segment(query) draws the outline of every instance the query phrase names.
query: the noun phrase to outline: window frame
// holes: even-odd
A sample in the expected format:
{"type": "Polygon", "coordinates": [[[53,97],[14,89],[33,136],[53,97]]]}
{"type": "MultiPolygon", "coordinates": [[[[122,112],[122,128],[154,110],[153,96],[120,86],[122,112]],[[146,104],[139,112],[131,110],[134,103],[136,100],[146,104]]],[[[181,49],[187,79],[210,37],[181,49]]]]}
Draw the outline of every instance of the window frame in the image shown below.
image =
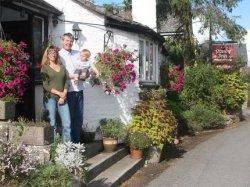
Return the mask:
{"type": "Polygon", "coordinates": [[[142,67],[140,67],[140,58],[139,61],[138,67],[139,67],[138,73],[139,81],[144,84],[148,84],[152,85],[158,84],[158,69],[157,71],[158,65],[158,44],[157,44],[151,40],[146,38],[139,38],[139,54],[141,54],[141,41],[143,44],[143,48],[142,67]],[[152,69],[153,67],[152,74],[152,80],[150,77],[150,69],[148,70],[149,72],[149,79],[147,79],[146,74],[146,60],[147,52],[148,54],[148,62],[150,62],[150,55],[148,50],[148,52],[146,50],[147,48],[146,44],[148,41],[149,51],[150,50],[151,43],[153,47],[152,53],[153,51],[152,62],[152,69]],[[140,72],[141,69],[144,72],[140,72]]]}

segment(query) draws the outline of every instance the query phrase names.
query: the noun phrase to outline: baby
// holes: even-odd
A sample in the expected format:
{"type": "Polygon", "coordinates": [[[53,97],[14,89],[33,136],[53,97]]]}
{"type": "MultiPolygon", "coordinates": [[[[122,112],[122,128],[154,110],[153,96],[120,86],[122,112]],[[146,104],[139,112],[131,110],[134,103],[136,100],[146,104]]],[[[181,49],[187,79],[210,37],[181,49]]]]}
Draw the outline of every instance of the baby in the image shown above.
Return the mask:
{"type": "Polygon", "coordinates": [[[90,51],[87,49],[83,49],[80,53],[79,57],[80,63],[79,62],[74,73],[78,75],[79,78],[77,79],[76,77],[75,82],[77,85],[78,81],[79,80],[83,80],[87,79],[90,75],[94,73],[97,77],[99,76],[99,72],[96,68],[94,64],[89,60],[91,55],[90,51]]]}

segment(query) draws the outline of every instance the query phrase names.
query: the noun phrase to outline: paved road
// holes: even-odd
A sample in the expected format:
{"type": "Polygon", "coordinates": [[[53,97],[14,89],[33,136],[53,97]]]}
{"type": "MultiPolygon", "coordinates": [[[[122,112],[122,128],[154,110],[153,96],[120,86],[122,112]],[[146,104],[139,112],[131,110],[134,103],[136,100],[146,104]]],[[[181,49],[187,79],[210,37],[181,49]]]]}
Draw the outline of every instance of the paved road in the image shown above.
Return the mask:
{"type": "Polygon", "coordinates": [[[157,178],[150,183],[147,187],[166,187],[170,186],[179,187],[250,187],[250,117],[248,117],[246,121],[241,122],[239,127],[225,131],[198,145],[172,165],[157,178]]]}

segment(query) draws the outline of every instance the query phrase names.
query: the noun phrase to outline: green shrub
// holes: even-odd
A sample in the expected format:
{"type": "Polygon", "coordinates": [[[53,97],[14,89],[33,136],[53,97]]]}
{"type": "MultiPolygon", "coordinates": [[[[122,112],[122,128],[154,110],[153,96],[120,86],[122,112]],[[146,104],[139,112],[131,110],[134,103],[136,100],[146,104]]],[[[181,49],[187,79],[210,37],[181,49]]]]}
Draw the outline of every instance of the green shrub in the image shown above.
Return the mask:
{"type": "Polygon", "coordinates": [[[142,100],[138,102],[132,113],[132,119],[127,129],[131,132],[142,132],[146,134],[149,138],[152,143],[152,145],[162,149],[165,142],[172,142],[176,128],[177,124],[176,120],[173,114],[169,109],[166,102],[165,97],[167,92],[163,89],[153,90],[153,89],[148,91],[142,92],[140,95],[142,100]]]}
{"type": "Polygon", "coordinates": [[[244,83],[243,79],[240,75],[239,73],[233,73],[229,74],[225,74],[223,81],[224,90],[223,97],[224,103],[223,101],[224,107],[222,108],[229,112],[233,111],[237,111],[239,110],[246,99],[247,84],[245,83],[244,83]]]}
{"type": "Polygon", "coordinates": [[[167,103],[170,109],[173,113],[178,122],[177,130],[177,134],[179,135],[183,135],[187,133],[188,132],[188,128],[186,124],[184,116],[183,117],[184,108],[182,104],[178,93],[170,91],[168,91],[167,94],[167,103]]]}
{"type": "Polygon", "coordinates": [[[133,132],[128,134],[128,138],[127,141],[130,148],[135,149],[139,149],[141,150],[146,148],[150,146],[151,142],[147,135],[145,133],[137,132],[133,132]]]}
{"type": "Polygon", "coordinates": [[[225,127],[225,122],[226,122],[224,118],[218,110],[211,106],[207,106],[203,104],[198,104],[194,106],[191,109],[184,112],[184,116],[187,122],[187,124],[190,130],[193,131],[199,131],[211,129],[216,129],[225,127]]]}
{"type": "Polygon", "coordinates": [[[188,109],[192,106],[197,104],[197,103],[201,102],[209,104],[214,104],[213,97],[214,91],[214,87],[218,84],[220,84],[221,79],[221,75],[220,71],[211,66],[201,64],[195,67],[190,67],[186,68],[185,76],[184,89],[182,92],[181,97],[186,108],[187,109],[188,109]]]}
{"type": "Polygon", "coordinates": [[[43,186],[54,187],[67,187],[72,185],[72,174],[66,169],[62,166],[61,165],[50,162],[48,162],[48,163],[40,165],[32,172],[29,178],[28,182],[28,186],[37,187],[43,186]]]}
{"type": "Polygon", "coordinates": [[[97,131],[101,133],[103,137],[112,138],[122,138],[126,136],[125,126],[123,122],[118,118],[110,119],[105,118],[101,120],[100,121],[100,125],[97,129],[97,131]]]}
{"type": "Polygon", "coordinates": [[[227,72],[219,70],[214,67],[207,65],[202,65],[202,64],[195,67],[190,67],[186,68],[185,78],[184,89],[180,96],[185,110],[189,110],[193,106],[199,103],[205,103],[216,108],[218,108],[222,111],[225,111],[230,113],[239,110],[244,102],[246,98],[246,94],[247,86],[239,72],[227,72]]]}

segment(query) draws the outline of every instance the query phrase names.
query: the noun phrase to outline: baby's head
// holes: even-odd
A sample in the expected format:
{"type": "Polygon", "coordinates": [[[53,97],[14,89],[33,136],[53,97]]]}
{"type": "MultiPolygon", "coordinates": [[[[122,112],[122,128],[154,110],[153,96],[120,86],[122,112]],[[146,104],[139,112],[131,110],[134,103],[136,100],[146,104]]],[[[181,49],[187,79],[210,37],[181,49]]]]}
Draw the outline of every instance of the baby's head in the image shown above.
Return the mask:
{"type": "Polygon", "coordinates": [[[82,51],[81,49],[80,56],[80,60],[83,61],[88,61],[91,55],[90,51],[87,49],[83,49],[82,51]]]}

